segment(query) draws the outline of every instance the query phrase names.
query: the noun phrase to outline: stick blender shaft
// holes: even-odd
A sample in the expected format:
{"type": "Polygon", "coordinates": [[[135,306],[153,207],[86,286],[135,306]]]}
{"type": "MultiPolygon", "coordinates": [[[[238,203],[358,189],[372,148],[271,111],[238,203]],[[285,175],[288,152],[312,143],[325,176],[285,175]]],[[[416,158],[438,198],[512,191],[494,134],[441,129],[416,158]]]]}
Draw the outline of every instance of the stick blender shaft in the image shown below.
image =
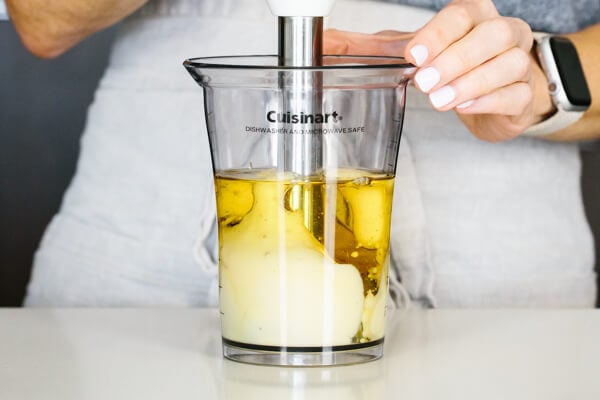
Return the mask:
{"type": "MultiPolygon", "coordinates": [[[[334,0],[268,0],[271,9],[278,17],[279,65],[286,67],[317,67],[322,65],[323,16],[329,14],[334,0]]],[[[303,181],[302,190],[294,192],[300,197],[293,202],[301,206],[304,217],[304,224],[317,240],[322,242],[324,233],[323,220],[324,196],[321,186],[312,184],[323,173],[323,149],[322,136],[317,133],[305,133],[282,134],[278,143],[279,164],[285,171],[293,172],[294,178],[303,181]]],[[[285,112],[298,115],[314,115],[321,112],[322,94],[322,73],[308,69],[302,70],[290,70],[281,73],[280,82],[283,97],[282,104],[285,112]]],[[[302,125],[304,131],[316,127],[314,121],[308,125],[302,125]]],[[[290,124],[289,129],[295,129],[290,124]]]]}
{"type": "MultiPolygon", "coordinates": [[[[322,65],[322,47],[323,17],[290,17],[284,16],[278,18],[279,28],[279,65],[289,67],[317,67],[322,65]]],[[[286,111],[299,115],[303,113],[307,115],[319,113],[321,108],[322,73],[306,70],[288,71],[281,74],[280,85],[284,95],[283,102],[286,111]]],[[[301,176],[309,177],[314,176],[322,170],[322,145],[320,135],[312,134],[293,134],[286,136],[286,145],[283,151],[285,170],[301,176]]]]}

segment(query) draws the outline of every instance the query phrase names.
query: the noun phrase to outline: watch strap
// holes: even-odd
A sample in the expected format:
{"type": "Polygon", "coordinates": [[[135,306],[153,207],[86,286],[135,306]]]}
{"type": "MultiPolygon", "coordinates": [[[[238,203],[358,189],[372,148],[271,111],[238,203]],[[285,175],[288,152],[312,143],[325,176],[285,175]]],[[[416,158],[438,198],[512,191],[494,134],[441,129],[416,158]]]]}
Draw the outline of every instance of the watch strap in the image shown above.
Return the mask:
{"type": "Polygon", "coordinates": [[[536,137],[542,137],[557,132],[570,126],[577,122],[583,115],[583,112],[565,111],[557,107],[556,112],[544,120],[529,127],[522,135],[536,137]]]}

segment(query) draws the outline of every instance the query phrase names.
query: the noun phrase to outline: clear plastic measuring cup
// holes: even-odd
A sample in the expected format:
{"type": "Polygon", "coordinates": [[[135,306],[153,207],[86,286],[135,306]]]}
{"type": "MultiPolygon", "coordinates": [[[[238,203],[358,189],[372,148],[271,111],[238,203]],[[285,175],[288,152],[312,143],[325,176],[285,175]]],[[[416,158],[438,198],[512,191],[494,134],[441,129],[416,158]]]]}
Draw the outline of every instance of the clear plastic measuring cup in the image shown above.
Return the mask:
{"type": "Polygon", "coordinates": [[[280,67],[276,56],[238,56],[189,59],[183,64],[204,90],[205,110],[214,170],[219,233],[220,303],[224,356],[242,362],[279,365],[330,365],[356,363],[376,359],[382,356],[388,286],[389,239],[393,186],[403,118],[407,74],[413,70],[402,58],[351,56],[324,56],[322,67],[280,67]]]}

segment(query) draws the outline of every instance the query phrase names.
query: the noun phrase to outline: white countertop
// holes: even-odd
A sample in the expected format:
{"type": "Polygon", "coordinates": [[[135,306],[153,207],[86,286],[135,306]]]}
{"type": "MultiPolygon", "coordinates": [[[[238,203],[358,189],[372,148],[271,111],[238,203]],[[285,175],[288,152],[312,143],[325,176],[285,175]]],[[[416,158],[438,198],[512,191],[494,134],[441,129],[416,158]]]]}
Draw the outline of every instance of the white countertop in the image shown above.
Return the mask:
{"type": "Polygon", "coordinates": [[[459,399],[600,400],[600,311],[591,310],[507,311],[466,310],[452,311],[448,310],[396,312],[389,323],[384,359],[356,366],[320,368],[288,368],[251,366],[223,360],[221,356],[218,314],[216,310],[190,309],[37,309],[0,309],[0,400],[168,399],[173,400],[251,399],[271,400],[292,399],[370,399],[418,400],[423,399],[459,399]]]}

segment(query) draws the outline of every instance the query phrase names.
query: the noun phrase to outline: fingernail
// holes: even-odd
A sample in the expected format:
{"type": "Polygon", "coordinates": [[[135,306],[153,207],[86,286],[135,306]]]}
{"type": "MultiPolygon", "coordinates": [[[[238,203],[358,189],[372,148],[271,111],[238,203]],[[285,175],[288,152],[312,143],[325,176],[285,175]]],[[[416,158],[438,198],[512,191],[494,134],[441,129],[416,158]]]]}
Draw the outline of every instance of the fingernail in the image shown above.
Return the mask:
{"type": "Polygon", "coordinates": [[[410,68],[406,68],[403,73],[403,76],[407,77],[411,76],[415,73],[416,69],[415,67],[408,67],[410,68]]]}
{"type": "Polygon", "coordinates": [[[420,89],[424,92],[429,92],[440,80],[440,74],[436,69],[432,67],[428,67],[421,70],[415,75],[415,79],[420,89]]]}
{"type": "Polygon", "coordinates": [[[456,106],[457,109],[464,109],[470,107],[474,102],[474,100],[469,100],[456,106]]]}
{"type": "Polygon", "coordinates": [[[445,86],[429,94],[429,98],[432,104],[435,108],[441,108],[445,106],[451,102],[456,98],[456,94],[453,88],[449,86],[445,86]]]}
{"type": "Polygon", "coordinates": [[[411,54],[415,60],[417,66],[421,66],[427,59],[429,54],[427,47],[423,45],[414,45],[410,51],[411,54]]]}

